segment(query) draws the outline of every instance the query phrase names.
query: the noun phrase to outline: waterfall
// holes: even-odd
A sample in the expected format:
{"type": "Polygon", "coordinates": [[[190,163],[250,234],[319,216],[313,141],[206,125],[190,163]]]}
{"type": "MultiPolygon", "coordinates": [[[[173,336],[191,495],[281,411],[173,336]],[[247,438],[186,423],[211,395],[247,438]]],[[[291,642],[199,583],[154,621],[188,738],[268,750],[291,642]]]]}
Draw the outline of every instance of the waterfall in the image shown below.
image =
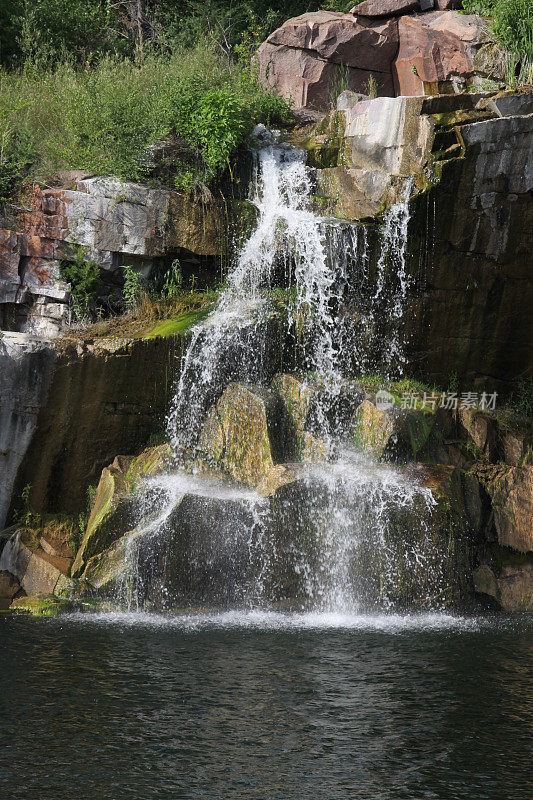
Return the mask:
{"type": "Polygon", "coordinates": [[[323,387],[314,410],[314,429],[326,445],[329,458],[321,464],[304,464],[299,478],[267,501],[249,489],[228,489],[228,485],[202,476],[193,477],[180,467],[145,483],[144,511],[152,514],[152,534],[129,554],[136,574],[134,595],[128,594],[130,604],[214,603],[254,607],[286,602],[321,611],[353,611],[377,605],[388,608],[398,601],[423,604],[446,590],[442,564],[447,555],[431,540],[432,494],[392,465],[377,464],[354,448],[338,420],[332,424],[332,409],[346,387],[346,370],[382,367],[388,375],[395,367],[401,373],[403,354],[399,327],[409,282],[405,263],[412,181],[406,181],[401,199],[386,213],[380,234],[379,256],[374,274],[371,268],[369,236],[365,226],[323,218],[312,211],[313,177],[302,152],[284,143],[277,134],[260,127],[257,131],[256,169],[250,197],[258,212],[256,228],[242,244],[213,313],[192,330],[167,424],[177,464],[191,463],[205,416],[230,382],[269,385],[274,370],[269,364],[273,320],[272,290],[282,284],[287,301],[286,336],[297,335],[299,366],[323,387]],[[347,324],[346,294],[350,291],[358,308],[357,325],[347,324]],[[388,334],[378,334],[380,318],[386,320],[388,334]],[[416,584],[420,573],[425,575],[423,585],[416,584]]]}

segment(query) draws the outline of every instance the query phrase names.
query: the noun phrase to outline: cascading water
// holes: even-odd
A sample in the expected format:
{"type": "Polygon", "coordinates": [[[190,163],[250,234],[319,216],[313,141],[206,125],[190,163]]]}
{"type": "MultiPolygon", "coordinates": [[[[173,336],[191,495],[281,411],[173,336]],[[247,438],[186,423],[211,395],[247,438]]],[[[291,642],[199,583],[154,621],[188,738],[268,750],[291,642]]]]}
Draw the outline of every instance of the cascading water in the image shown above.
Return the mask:
{"type": "Polygon", "coordinates": [[[311,210],[312,175],[301,152],[279,141],[279,137],[263,129],[256,131],[259,144],[251,200],[259,211],[255,230],[242,245],[217,306],[208,319],[193,329],[168,422],[173,451],[181,466],[197,453],[198,437],[207,412],[231,381],[267,385],[279,366],[269,363],[273,336],[271,290],[281,280],[287,296],[287,330],[298,333],[299,363],[321,388],[315,404],[313,430],[325,444],[330,457],[325,463],[304,465],[298,479],[268,502],[249,490],[236,490],[200,477],[192,479],[180,468],[145,484],[146,507],[155,517],[152,536],[134,549],[135,588],[128,598],[142,604],[213,603],[253,607],[285,602],[323,611],[352,611],[377,604],[388,607],[398,600],[423,604],[442,593],[445,583],[440,566],[445,554],[432,544],[430,529],[432,494],[394,468],[374,463],[347,443],[342,426],[333,412],[345,386],[346,351],[353,349],[352,366],[368,368],[378,346],[380,366],[401,366],[403,356],[398,326],[408,285],[405,262],[411,181],[406,181],[403,198],[385,216],[380,254],[373,282],[370,274],[368,237],[364,227],[321,218],[311,210]],[[363,340],[350,336],[343,299],[350,281],[364,308],[359,318],[363,340]],[[376,329],[380,313],[393,325],[387,339],[380,341],[376,329]],[[423,586],[404,576],[424,572],[423,586]],[[364,338],[375,348],[364,355],[364,338]]]}

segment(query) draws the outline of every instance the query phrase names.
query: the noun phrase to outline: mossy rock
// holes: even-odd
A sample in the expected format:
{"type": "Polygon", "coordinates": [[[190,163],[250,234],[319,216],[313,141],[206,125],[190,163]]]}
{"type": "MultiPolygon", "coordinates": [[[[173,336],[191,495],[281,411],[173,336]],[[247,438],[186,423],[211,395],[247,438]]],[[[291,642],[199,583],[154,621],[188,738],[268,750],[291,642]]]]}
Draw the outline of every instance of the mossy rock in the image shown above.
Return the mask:
{"type": "Polygon", "coordinates": [[[338,385],[330,387],[315,380],[287,374],[278,374],[273,378],[272,387],[279,396],[282,404],[281,426],[286,458],[290,460],[311,461],[324,461],[329,455],[327,442],[320,436],[334,436],[343,435],[349,427],[352,414],[364,398],[364,392],[359,383],[347,380],[338,385]]]}
{"type": "Polygon", "coordinates": [[[137,458],[117,456],[113,464],[103,469],[83,539],[71,569],[71,576],[79,576],[85,563],[92,557],[106,548],[131,524],[131,513],[135,502],[132,494],[139,481],[143,478],[154,474],[160,470],[170,455],[170,448],[168,444],[145,449],[137,458]]]}
{"type": "Polygon", "coordinates": [[[426,445],[435,425],[435,415],[432,411],[424,409],[404,409],[395,404],[393,395],[390,395],[392,404],[388,409],[380,408],[369,399],[365,399],[357,409],[352,420],[352,435],[354,444],[366,452],[372,454],[379,459],[385,458],[389,460],[410,461],[417,460],[420,453],[426,445]]]}
{"type": "Polygon", "coordinates": [[[53,595],[35,595],[16,598],[12,603],[9,610],[18,613],[23,613],[38,617],[56,616],[60,614],[69,613],[80,609],[80,603],[78,602],[59,598],[53,595]]]}
{"type": "Polygon", "coordinates": [[[208,463],[228,474],[236,480],[253,487],[257,486],[267,475],[281,455],[281,447],[277,398],[275,394],[261,388],[234,383],[230,383],[217,404],[209,411],[200,435],[199,448],[208,463]]]}

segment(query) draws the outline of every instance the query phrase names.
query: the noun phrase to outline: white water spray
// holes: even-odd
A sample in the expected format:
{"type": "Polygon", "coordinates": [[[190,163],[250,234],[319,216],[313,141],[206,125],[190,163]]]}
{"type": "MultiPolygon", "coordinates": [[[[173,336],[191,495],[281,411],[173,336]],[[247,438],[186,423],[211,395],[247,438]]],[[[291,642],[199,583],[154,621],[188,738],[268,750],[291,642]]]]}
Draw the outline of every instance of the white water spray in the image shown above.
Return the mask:
{"type": "MultiPolygon", "coordinates": [[[[268,291],[281,279],[290,288],[292,301],[288,305],[288,330],[303,326],[301,350],[303,365],[326,390],[314,413],[320,437],[330,446],[338,432],[328,424],[329,405],[342,392],[344,353],[358,342],[343,333],[343,294],[354,281],[362,302],[366,300],[366,314],[360,318],[364,337],[377,339],[375,331],[379,316],[385,314],[393,329],[381,344],[380,364],[401,366],[403,358],[399,328],[409,282],[406,267],[406,250],[412,180],[406,183],[402,199],[385,216],[375,276],[371,274],[369,239],[364,227],[321,218],[312,211],[312,175],[301,152],[279,141],[279,137],[259,128],[256,175],[250,200],[259,212],[256,228],[242,246],[213,313],[193,329],[168,423],[175,455],[193,450],[206,413],[230,381],[270,382],[265,365],[270,344],[269,318],[272,312],[268,291]]],[[[338,450],[334,462],[308,467],[298,484],[289,488],[284,501],[275,505],[240,495],[218,518],[207,542],[200,535],[188,546],[189,570],[203,586],[199,600],[214,599],[209,592],[220,591],[218,570],[234,583],[228,597],[249,608],[266,607],[274,598],[288,598],[302,607],[333,613],[353,613],[378,601],[384,608],[394,604],[403,575],[421,569],[431,576],[424,589],[437,596],[443,591],[443,577],[437,566],[443,555],[433,546],[425,521],[431,514],[432,494],[390,467],[374,464],[351,449],[338,450]]],[[[179,472],[157,479],[170,509],[183,494],[183,473],[179,472]]],[[[221,501],[224,490],[199,478],[204,487],[192,493],[221,501]]],[[[402,587],[403,599],[423,602],[414,584],[402,587]]],[[[367,357],[357,351],[351,359],[356,366],[372,366],[367,357]]]]}

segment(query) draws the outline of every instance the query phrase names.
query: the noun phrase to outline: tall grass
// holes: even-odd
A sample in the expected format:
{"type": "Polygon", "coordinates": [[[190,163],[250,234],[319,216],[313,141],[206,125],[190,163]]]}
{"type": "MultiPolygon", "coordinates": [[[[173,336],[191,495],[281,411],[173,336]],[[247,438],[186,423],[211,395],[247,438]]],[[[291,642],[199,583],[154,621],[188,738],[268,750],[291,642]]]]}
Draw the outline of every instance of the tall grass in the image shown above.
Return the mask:
{"type": "Polygon", "coordinates": [[[463,0],[463,7],[466,12],[483,14],[491,19],[491,29],[496,40],[508,52],[508,84],[512,86],[533,82],[533,0],[463,0]]]}
{"type": "Polygon", "coordinates": [[[197,151],[204,170],[202,178],[206,183],[226,164],[231,153],[248,135],[257,122],[270,123],[289,114],[286,101],[263,88],[249,67],[233,63],[204,40],[191,49],[180,49],[169,55],[148,55],[141,66],[129,60],[107,57],[94,67],[78,68],[68,63],[61,64],[54,71],[27,66],[19,73],[0,72],[0,195],[22,177],[47,176],[60,169],[80,169],[96,174],[114,174],[124,179],[141,180],[151,171],[147,148],[175,135],[197,151]]]}

